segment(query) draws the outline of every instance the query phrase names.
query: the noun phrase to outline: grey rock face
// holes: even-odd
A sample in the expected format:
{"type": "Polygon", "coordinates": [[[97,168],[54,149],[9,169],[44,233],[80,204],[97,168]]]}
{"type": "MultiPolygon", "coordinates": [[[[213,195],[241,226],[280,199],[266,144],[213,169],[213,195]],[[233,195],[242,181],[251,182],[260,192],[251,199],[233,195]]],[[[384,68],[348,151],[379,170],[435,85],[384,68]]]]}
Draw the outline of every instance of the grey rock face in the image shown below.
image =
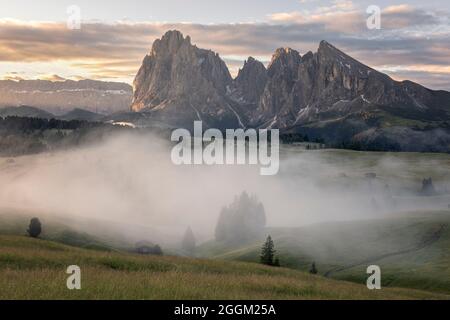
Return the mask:
{"type": "Polygon", "coordinates": [[[239,126],[239,121],[232,108],[227,101],[226,95],[232,84],[232,78],[225,64],[216,53],[209,50],[200,49],[192,45],[189,37],[184,38],[179,31],[169,31],[162,38],[155,41],[150,54],[146,56],[134,82],[134,95],[131,109],[137,111],[151,113],[154,118],[175,125],[192,125],[194,120],[203,120],[207,125],[220,127],[224,125],[239,126]]]}
{"type": "Polygon", "coordinates": [[[309,52],[304,55],[290,48],[281,48],[276,50],[267,69],[261,63],[250,56],[236,78],[232,79],[225,64],[216,53],[193,46],[189,37],[184,38],[179,31],[169,31],[159,40],[155,41],[150,54],[146,56],[134,82],[134,93],[132,110],[149,113],[152,118],[177,126],[187,126],[197,119],[203,120],[206,127],[229,128],[247,127],[262,128],[278,128],[285,132],[304,132],[317,137],[323,137],[333,143],[366,142],[370,144],[375,139],[378,144],[401,145],[401,149],[412,149],[403,142],[397,144],[394,132],[414,132],[424,139],[435,130],[446,137],[450,129],[450,92],[434,91],[409,81],[399,82],[359,62],[325,41],[321,42],[316,53],[309,52]],[[428,129],[427,134],[421,134],[428,129]]]}
{"type": "Polygon", "coordinates": [[[249,57],[245,62],[243,68],[239,70],[239,72],[234,82],[234,87],[236,88],[238,97],[242,98],[242,102],[245,102],[255,104],[259,104],[261,96],[266,86],[268,80],[268,76],[267,71],[264,65],[260,62],[256,60],[252,57],[249,57]]]}
{"type": "Polygon", "coordinates": [[[298,101],[296,92],[293,90],[297,79],[299,67],[301,63],[301,57],[298,52],[289,48],[279,48],[274,54],[268,68],[268,75],[269,79],[263,92],[257,112],[257,116],[253,118],[254,125],[270,128],[283,127],[293,120],[295,120],[294,110],[298,101]]]}
{"type": "MultiPolygon", "coordinates": [[[[396,113],[396,116],[421,119],[448,120],[450,107],[450,93],[433,91],[411,82],[398,82],[383,74],[357,61],[323,40],[317,53],[307,53],[301,60],[299,64],[292,64],[285,70],[270,75],[277,85],[266,87],[259,111],[262,113],[261,119],[272,119],[276,122],[271,125],[282,128],[319,121],[335,120],[340,117],[359,112],[373,112],[377,110],[396,113]],[[276,107],[266,107],[271,101],[276,107]],[[292,77],[292,71],[297,71],[296,75],[292,77]],[[281,101],[279,95],[283,97],[281,101]]],[[[274,57],[278,57],[278,50],[274,57]]]]}

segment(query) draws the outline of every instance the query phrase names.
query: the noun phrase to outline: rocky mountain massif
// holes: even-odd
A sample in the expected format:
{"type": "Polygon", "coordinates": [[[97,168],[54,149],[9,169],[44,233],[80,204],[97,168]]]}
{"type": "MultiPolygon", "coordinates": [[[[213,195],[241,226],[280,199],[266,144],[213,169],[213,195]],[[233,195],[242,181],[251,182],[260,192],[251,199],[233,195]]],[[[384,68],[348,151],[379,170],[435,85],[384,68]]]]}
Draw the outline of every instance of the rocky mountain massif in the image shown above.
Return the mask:
{"type": "Polygon", "coordinates": [[[102,114],[108,114],[120,111],[128,110],[132,97],[132,87],[124,83],[106,82],[90,80],[86,80],[74,81],[70,80],[54,82],[43,80],[23,80],[19,81],[5,80],[0,82],[0,107],[9,107],[26,106],[39,108],[55,115],[62,115],[74,109],[79,108],[102,114]]]}
{"type": "Polygon", "coordinates": [[[233,110],[234,103],[229,94],[233,84],[233,80],[225,64],[216,53],[209,50],[200,49],[191,44],[190,36],[185,38],[179,31],[168,31],[160,40],[155,40],[150,54],[146,56],[134,82],[134,93],[132,107],[133,111],[151,112],[153,117],[176,126],[192,125],[194,120],[202,119],[208,126],[222,128],[244,126],[240,119],[241,110],[233,110]]]}
{"type": "Polygon", "coordinates": [[[168,31],[162,38],[155,41],[151,51],[145,58],[134,82],[132,110],[144,114],[153,120],[173,126],[191,128],[194,120],[203,120],[204,127],[227,128],[279,128],[282,132],[307,134],[312,138],[323,138],[328,144],[375,150],[430,151],[450,151],[450,93],[445,91],[434,91],[409,81],[399,82],[357,61],[325,41],[321,42],[317,53],[309,52],[303,55],[291,48],[281,48],[276,50],[268,67],[250,56],[236,78],[232,78],[223,60],[214,52],[192,46],[190,36],[184,37],[179,31],[168,31]]]}

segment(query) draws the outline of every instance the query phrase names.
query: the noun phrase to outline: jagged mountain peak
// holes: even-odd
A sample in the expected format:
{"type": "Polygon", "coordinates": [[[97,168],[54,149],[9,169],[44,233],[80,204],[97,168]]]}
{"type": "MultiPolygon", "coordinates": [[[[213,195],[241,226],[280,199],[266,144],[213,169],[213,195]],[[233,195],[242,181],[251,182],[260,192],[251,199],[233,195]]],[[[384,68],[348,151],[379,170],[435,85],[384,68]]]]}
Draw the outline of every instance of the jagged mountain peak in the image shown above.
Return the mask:
{"type": "Polygon", "coordinates": [[[340,54],[344,54],[343,52],[333,45],[327,41],[326,40],[322,40],[319,45],[318,52],[319,53],[329,53],[340,54]]]}
{"type": "Polygon", "coordinates": [[[273,56],[276,58],[277,57],[281,56],[294,54],[298,54],[298,51],[295,50],[289,47],[281,47],[276,49],[273,56]]]}
{"type": "Polygon", "coordinates": [[[319,47],[317,53],[320,56],[324,56],[330,58],[336,58],[340,56],[347,57],[348,57],[345,53],[340,50],[328,42],[324,40],[322,40],[319,45],[319,47]]]}
{"type": "Polygon", "coordinates": [[[293,49],[289,48],[278,48],[273,55],[270,63],[268,67],[268,73],[270,77],[274,76],[278,74],[280,76],[284,75],[288,75],[288,77],[292,77],[296,73],[299,66],[302,60],[302,58],[299,52],[293,49]]]}
{"type": "Polygon", "coordinates": [[[342,63],[344,64],[347,63],[358,65],[360,67],[364,67],[369,68],[360,62],[342,51],[328,42],[323,39],[320,43],[317,53],[320,60],[327,61],[342,63]]]}
{"type": "MultiPolygon", "coordinates": [[[[317,53],[309,52],[303,55],[291,48],[280,48],[275,51],[267,68],[259,61],[252,57],[247,58],[234,81],[224,62],[215,52],[198,48],[191,44],[191,38],[183,36],[181,32],[173,30],[154,42],[152,53],[146,57],[135,79],[135,89],[132,109],[136,111],[146,111],[151,113],[153,118],[175,126],[190,125],[196,120],[205,121],[205,127],[228,128],[238,127],[275,128],[294,131],[307,125],[310,131],[317,123],[317,132],[322,132],[322,125],[337,124],[350,119],[347,132],[354,134],[379,124],[384,126],[384,116],[416,119],[431,119],[435,121],[450,121],[450,93],[432,91],[410,82],[396,82],[387,76],[357,61],[326,41],[321,41],[317,53]]],[[[347,136],[336,138],[329,135],[332,139],[347,139],[347,136]]]]}
{"type": "MultiPolygon", "coordinates": [[[[175,29],[173,30],[169,30],[162,36],[161,41],[169,41],[173,39],[177,40],[178,41],[183,41],[184,39],[184,37],[181,31],[175,29]]],[[[186,37],[189,38],[189,36],[186,37]]]]}
{"type": "Polygon", "coordinates": [[[321,40],[319,44],[319,49],[329,48],[336,49],[336,47],[335,47],[327,41],[325,40],[321,40]]]}
{"type": "Polygon", "coordinates": [[[278,48],[274,53],[267,69],[271,69],[273,66],[277,66],[277,64],[288,65],[300,62],[301,58],[301,56],[299,52],[291,48],[278,48]]]}
{"type": "Polygon", "coordinates": [[[249,56],[244,62],[244,69],[245,67],[245,66],[250,65],[261,65],[265,66],[260,61],[251,56],[249,56]]]}
{"type": "Polygon", "coordinates": [[[170,30],[165,33],[161,38],[154,41],[151,52],[151,55],[166,54],[174,54],[184,45],[188,46],[192,46],[190,37],[188,36],[185,38],[181,32],[177,30],[170,30]]]}
{"type": "Polygon", "coordinates": [[[223,118],[232,118],[234,126],[240,121],[231,108],[228,108],[225,95],[232,85],[233,80],[225,63],[218,54],[210,50],[201,49],[191,44],[190,36],[184,37],[180,31],[171,30],[159,39],[154,41],[151,54],[146,56],[134,81],[134,94],[131,109],[135,111],[144,111],[152,113],[154,117],[160,117],[160,120],[178,124],[193,123],[194,120],[200,120],[211,123],[218,122],[223,118]],[[208,117],[212,121],[207,121],[208,117]]]}
{"type": "Polygon", "coordinates": [[[237,87],[239,98],[243,98],[244,101],[252,103],[258,103],[259,99],[266,84],[267,80],[267,71],[263,63],[257,60],[250,56],[245,62],[243,68],[239,70],[238,74],[234,82],[235,87],[237,87]]]}
{"type": "Polygon", "coordinates": [[[263,63],[254,58],[250,56],[245,61],[243,67],[240,69],[239,70],[237,78],[239,78],[239,74],[245,73],[251,71],[249,70],[253,70],[257,69],[259,71],[266,70],[266,69],[263,63]]]}

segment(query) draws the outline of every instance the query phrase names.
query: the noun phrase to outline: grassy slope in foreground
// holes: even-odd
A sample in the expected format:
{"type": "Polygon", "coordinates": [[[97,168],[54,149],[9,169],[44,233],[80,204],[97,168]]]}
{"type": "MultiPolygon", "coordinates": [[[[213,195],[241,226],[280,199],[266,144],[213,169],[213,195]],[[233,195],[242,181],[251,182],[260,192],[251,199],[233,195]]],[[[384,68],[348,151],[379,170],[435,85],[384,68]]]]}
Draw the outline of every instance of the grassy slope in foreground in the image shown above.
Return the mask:
{"type": "MultiPolygon", "coordinates": [[[[320,274],[336,279],[351,281],[362,284],[367,280],[366,267],[372,264],[379,265],[382,270],[382,286],[411,288],[450,294],[450,211],[427,211],[406,213],[383,219],[318,224],[297,228],[271,228],[266,231],[272,235],[281,264],[287,267],[306,271],[310,269],[312,260],[316,262],[320,274]]],[[[251,262],[259,261],[260,250],[264,237],[253,243],[241,246],[229,247],[213,241],[200,246],[199,254],[204,257],[251,262]]]]}
{"type": "Polygon", "coordinates": [[[322,278],[297,271],[280,268],[271,268],[256,264],[226,261],[191,259],[172,257],[139,256],[130,254],[81,249],[43,240],[17,236],[0,236],[0,299],[440,299],[450,297],[421,291],[392,288],[375,291],[370,291],[364,286],[347,282],[322,278]],[[66,287],[66,267],[73,264],[80,266],[82,271],[82,289],[69,291],[66,287]]]}

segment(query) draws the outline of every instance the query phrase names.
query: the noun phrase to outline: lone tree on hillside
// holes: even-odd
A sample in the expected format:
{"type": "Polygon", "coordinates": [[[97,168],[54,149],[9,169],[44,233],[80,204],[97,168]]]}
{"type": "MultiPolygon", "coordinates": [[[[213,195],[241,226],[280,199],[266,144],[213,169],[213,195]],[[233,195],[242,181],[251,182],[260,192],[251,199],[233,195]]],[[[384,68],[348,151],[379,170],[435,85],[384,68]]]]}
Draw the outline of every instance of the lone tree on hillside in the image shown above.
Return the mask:
{"type": "Polygon", "coordinates": [[[194,252],[196,247],[196,240],[191,228],[189,227],[188,227],[184,235],[181,245],[182,249],[187,252],[190,253],[194,252]]]}
{"type": "Polygon", "coordinates": [[[273,266],[274,264],[274,255],[276,251],[274,248],[274,243],[270,235],[269,235],[266,240],[263,246],[262,247],[260,258],[261,263],[266,265],[273,266]]]}
{"type": "Polygon", "coordinates": [[[311,268],[309,272],[312,274],[317,274],[318,272],[318,270],[317,270],[315,262],[313,262],[311,266],[311,268]]]}
{"type": "Polygon", "coordinates": [[[36,238],[41,234],[42,228],[40,220],[37,218],[32,218],[30,221],[29,228],[28,226],[27,233],[28,233],[30,237],[36,238]]]}

